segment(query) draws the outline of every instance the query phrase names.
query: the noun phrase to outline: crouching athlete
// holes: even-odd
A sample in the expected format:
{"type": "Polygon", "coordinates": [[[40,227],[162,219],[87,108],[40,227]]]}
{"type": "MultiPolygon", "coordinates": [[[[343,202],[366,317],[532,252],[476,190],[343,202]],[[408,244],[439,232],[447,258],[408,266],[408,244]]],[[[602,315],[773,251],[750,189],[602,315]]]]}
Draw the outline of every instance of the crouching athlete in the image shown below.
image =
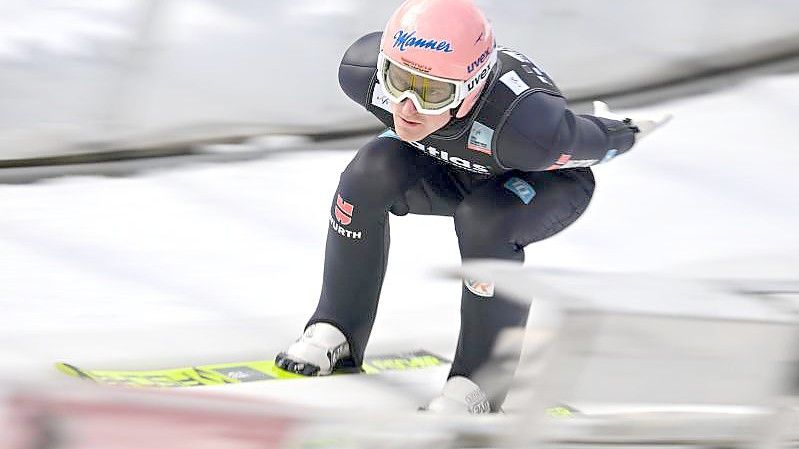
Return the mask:
{"type": "MultiPolygon", "coordinates": [[[[339,82],[345,93],[379,119],[388,128],[358,151],[341,176],[332,202],[320,301],[301,338],[276,357],[279,368],[306,375],[327,375],[340,363],[361,364],[375,318],[386,267],[389,245],[389,215],[423,214],[453,217],[462,260],[489,259],[524,262],[526,245],[549,238],[574,222],[586,211],[596,185],[590,167],[628,152],[635,142],[666,120],[617,119],[600,103],[595,115],[577,115],[569,110],[564,97],[548,74],[522,53],[496,45],[491,26],[471,0],[408,0],[393,14],[383,32],[364,35],[347,50],[339,68],[339,82]]],[[[490,281],[466,279],[462,285],[460,334],[451,370],[441,395],[428,404],[427,409],[479,413],[500,410],[514,373],[493,380],[506,388],[481,388],[474,375],[488,363],[495,343],[503,329],[525,327],[529,306],[503,300],[490,281]]]]}

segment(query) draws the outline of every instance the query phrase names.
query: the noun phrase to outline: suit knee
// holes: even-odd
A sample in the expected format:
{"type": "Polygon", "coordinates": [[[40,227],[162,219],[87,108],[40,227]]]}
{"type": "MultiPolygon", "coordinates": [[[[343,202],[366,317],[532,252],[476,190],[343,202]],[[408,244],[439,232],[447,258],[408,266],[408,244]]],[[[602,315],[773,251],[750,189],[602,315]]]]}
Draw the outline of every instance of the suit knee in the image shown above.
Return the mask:
{"type": "Polygon", "coordinates": [[[339,191],[345,191],[347,195],[361,197],[363,201],[388,207],[401,195],[405,187],[408,170],[404,169],[402,155],[395,151],[395,144],[387,139],[378,139],[364,146],[341,174],[339,185],[339,191]]]}
{"type": "Polygon", "coordinates": [[[497,258],[509,260],[522,260],[523,256],[520,247],[513,242],[511,225],[504,214],[498,213],[491,213],[469,202],[462,202],[455,211],[455,226],[462,258],[497,258]]]}

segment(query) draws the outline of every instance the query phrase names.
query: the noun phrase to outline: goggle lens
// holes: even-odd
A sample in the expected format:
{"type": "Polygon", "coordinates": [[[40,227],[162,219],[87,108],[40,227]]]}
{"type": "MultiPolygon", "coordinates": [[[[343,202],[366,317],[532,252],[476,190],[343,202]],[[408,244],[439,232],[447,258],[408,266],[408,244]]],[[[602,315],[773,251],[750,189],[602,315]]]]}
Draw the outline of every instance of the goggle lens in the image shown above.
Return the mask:
{"type": "Polygon", "coordinates": [[[426,77],[422,75],[410,72],[386,59],[386,66],[384,70],[385,86],[393,97],[399,97],[406,92],[413,92],[424,108],[429,109],[439,109],[453,103],[456,99],[456,84],[426,77]]]}

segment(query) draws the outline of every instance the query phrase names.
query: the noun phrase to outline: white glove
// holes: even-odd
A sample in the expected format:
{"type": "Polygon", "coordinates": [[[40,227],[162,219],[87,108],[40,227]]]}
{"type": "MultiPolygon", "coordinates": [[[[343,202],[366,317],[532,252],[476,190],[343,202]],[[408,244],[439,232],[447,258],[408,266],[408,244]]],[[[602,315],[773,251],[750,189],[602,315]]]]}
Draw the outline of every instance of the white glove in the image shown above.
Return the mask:
{"type": "Polygon", "coordinates": [[[490,406],[487,397],[477,385],[467,378],[460,376],[454,376],[447,381],[442,391],[441,395],[432,400],[424,410],[440,413],[457,414],[482,414],[490,412],[490,406]]]}
{"type": "Polygon", "coordinates": [[[302,375],[330,375],[339,359],[350,356],[349,346],[343,333],[336,327],[327,323],[321,322],[310,325],[304,332],[302,336],[285,351],[278,354],[276,358],[276,363],[279,368],[302,375]]]}
{"type": "Polygon", "coordinates": [[[673,115],[668,113],[660,114],[655,117],[641,117],[637,118],[631,117],[624,117],[611,111],[606,103],[599,101],[593,101],[594,111],[594,116],[616,120],[625,122],[632,126],[637,127],[639,131],[635,134],[636,143],[652,132],[672,119],[673,115]]]}

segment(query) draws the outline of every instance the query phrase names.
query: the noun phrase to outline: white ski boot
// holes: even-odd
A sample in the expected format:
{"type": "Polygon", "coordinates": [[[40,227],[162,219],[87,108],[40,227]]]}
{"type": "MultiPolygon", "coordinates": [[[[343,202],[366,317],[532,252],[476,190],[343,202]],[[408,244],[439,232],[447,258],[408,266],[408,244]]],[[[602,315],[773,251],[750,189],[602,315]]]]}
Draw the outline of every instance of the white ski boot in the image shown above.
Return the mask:
{"type": "Polygon", "coordinates": [[[490,413],[490,406],[486,395],[477,385],[466,377],[458,376],[452,376],[446,383],[442,391],[441,395],[432,400],[427,407],[422,410],[433,412],[452,414],[479,414],[490,413]]]}
{"type": "Polygon", "coordinates": [[[315,323],[307,328],[301,337],[284,352],[279,353],[276,357],[275,362],[276,366],[287,371],[308,376],[321,376],[331,374],[338,361],[350,355],[349,345],[343,333],[333,325],[326,323],[315,323]]]}

